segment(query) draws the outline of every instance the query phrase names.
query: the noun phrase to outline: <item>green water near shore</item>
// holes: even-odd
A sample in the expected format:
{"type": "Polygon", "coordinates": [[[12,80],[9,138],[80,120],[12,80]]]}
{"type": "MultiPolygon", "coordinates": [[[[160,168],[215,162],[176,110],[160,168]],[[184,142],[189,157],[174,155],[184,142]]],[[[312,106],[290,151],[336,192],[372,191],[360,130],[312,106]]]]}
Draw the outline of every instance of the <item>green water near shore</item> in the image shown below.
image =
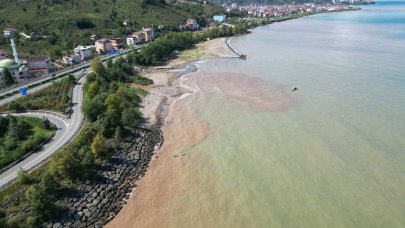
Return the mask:
{"type": "Polygon", "coordinates": [[[200,91],[180,101],[198,111],[198,119],[209,122],[210,134],[202,142],[185,150],[188,156],[199,158],[185,165],[174,185],[181,185],[185,190],[167,203],[166,213],[177,227],[405,227],[405,104],[405,38],[401,35],[405,28],[405,21],[397,17],[405,12],[403,5],[395,6],[395,14],[391,14],[393,4],[367,6],[363,11],[318,15],[266,26],[254,30],[252,34],[233,39],[233,45],[242,53],[247,54],[248,60],[226,59],[201,62],[199,72],[189,75],[186,83],[200,91]],[[371,18],[377,22],[379,17],[384,18],[384,23],[365,23],[364,18],[371,18]],[[275,96],[280,99],[280,103],[269,101],[275,96]],[[289,91],[294,85],[300,89],[293,93],[289,91]],[[390,15],[394,17],[392,24],[386,21],[390,15]],[[282,92],[273,95],[274,90],[282,92]]]}

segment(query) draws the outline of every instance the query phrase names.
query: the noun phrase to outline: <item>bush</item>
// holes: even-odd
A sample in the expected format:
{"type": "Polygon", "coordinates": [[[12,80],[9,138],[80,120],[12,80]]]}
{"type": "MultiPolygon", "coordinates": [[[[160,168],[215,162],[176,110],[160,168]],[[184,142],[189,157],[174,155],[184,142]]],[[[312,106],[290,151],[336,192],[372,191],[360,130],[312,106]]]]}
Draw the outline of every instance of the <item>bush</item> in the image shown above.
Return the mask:
{"type": "Polygon", "coordinates": [[[30,181],[28,174],[28,172],[27,171],[22,169],[21,167],[18,173],[17,180],[17,181],[22,184],[28,184],[30,181]]]}

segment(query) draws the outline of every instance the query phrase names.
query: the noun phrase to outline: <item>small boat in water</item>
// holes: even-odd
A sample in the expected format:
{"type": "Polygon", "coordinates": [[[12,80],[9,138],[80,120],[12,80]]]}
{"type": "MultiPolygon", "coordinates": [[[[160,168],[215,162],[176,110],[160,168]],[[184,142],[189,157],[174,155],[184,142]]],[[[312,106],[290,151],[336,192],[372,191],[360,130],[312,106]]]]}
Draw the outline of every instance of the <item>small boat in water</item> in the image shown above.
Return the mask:
{"type": "Polygon", "coordinates": [[[294,87],[290,90],[293,91],[297,91],[299,89],[296,87],[294,87]]]}
{"type": "Polygon", "coordinates": [[[240,59],[245,60],[246,60],[246,55],[243,54],[239,56],[240,59]]]}

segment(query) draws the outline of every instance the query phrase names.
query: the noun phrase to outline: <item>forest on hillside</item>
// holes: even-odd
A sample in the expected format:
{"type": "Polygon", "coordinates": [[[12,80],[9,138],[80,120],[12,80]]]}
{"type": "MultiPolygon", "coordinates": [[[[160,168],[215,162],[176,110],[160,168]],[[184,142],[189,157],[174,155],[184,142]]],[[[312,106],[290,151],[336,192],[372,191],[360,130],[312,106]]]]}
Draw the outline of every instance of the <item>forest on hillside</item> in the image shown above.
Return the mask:
{"type": "MultiPolygon", "coordinates": [[[[100,37],[123,37],[143,27],[163,25],[176,26],[191,17],[203,22],[217,13],[222,13],[223,9],[219,6],[204,4],[193,2],[182,2],[159,0],[46,0],[12,1],[0,0],[0,29],[11,28],[16,28],[20,32],[27,34],[36,33],[37,39],[26,39],[18,34],[16,38],[17,46],[22,57],[32,55],[50,55],[54,57],[62,56],[67,50],[71,50],[79,44],[86,45],[95,43],[88,38],[93,35],[100,37]],[[123,25],[124,19],[130,22],[128,26],[123,25]]],[[[11,53],[11,49],[8,41],[2,36],[0,36],[0,49],[7,50],[11,53]]]]}

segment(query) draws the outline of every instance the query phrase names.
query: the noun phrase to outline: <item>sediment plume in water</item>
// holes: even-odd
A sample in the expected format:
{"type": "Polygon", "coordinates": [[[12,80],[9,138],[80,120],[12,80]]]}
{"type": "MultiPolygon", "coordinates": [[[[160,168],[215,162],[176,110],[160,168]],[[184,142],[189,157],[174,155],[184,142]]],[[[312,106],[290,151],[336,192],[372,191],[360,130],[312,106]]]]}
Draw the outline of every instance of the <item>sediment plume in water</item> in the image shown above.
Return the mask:
{"type": "Polygon", "coordinates": [[[241,108],[246,108],[258,111],[271,112],[283,111],[287,110],[296,104],[296,99],[294,99],[293,94],[289,89],[287,85],[272,84],[259,78],[248,76],[243,74],[225,73],[215,73],[209,74],[196,72],[189,78],[193,78],[198,86],[203,93],[209,94],[217,96],[222,96],[235,105],[241,108]]]}
{"type": "MultiPolygon", "coordinates": [[[[215,74],[197,71],[186,75],[177,86],[181,86],[188,91],[188,95],[176,101],[171,108],[169,116],[163,128],[164,138],[164,143],[158,154],[158,158],[152,162],[145,176],[139,182],[133,196],[129,199],[128,203],[117,216],[106,227],[178,227],[179,223],[183,226],[192,225],[187,223],[200,220],[193,215],[183,216],[175,213],[183,208],[184,200],[191,197],[198,198],[197,202],[208,202],[215,203],[209,199],[220,197],[221,190],[214,190],[222,186],[214,176],[208,179],[203,173],[210,161],[207,157],[192,150],[193,146],[199,144],[209,135],[215,133],[210,130],[209,123],[198,118],[198,112],[189,106],[194,102],[200,102],[206,99],[223,97],[233,105],[243,108],[269,112],[282,111],[291,107],[296,102],[289,92],[287,87],[282,85],[272,85],[268,82],[241,74],[215,74]],[[189,196],[190,192],[196,192],[196,187],[205,193],[189,196]]],[[[216,225],[210,220],[205,220],[205,225],[212,226],[216,225]]],[[[214,213],[216,208],[221,208],[221,205],[211,205],[214,213]]],[[[204,216],[215,216],[208,211],[204,216]]]]}

